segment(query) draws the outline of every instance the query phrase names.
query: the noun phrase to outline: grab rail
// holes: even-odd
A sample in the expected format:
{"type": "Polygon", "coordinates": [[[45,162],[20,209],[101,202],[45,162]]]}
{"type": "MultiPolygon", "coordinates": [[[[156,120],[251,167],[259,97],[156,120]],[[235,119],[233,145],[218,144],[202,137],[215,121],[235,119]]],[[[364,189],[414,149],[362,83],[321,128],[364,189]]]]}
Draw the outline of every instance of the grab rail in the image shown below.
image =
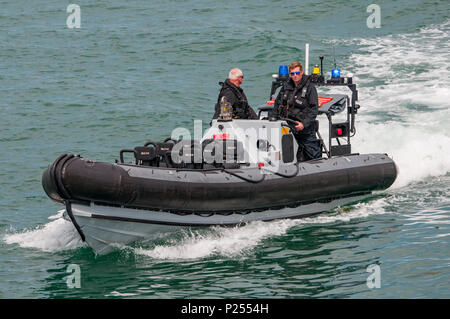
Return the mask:
{"type": "MultiPolygon", "coordinates": [[[[120,159],[121,163],[125,163],[124,162],[123,154],[126,153],[133,153],[136,159],[136,151],[134,150],[128,149],[124,149],[120,151],[120,159]]],[[[137,160],[135,160],[135,164],[137,164],[137,160]]]]}

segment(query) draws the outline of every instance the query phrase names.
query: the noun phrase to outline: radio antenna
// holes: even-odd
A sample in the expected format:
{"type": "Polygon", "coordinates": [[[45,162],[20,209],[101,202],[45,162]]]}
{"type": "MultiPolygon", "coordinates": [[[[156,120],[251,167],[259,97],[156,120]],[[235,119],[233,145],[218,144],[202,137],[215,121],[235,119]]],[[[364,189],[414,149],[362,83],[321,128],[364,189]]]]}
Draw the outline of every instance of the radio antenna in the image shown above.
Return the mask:
{"type": "Polygon", "coordinates": [[[337,68],[336,60],[335,51],[335,47],[333,44],[333,54],[334,64],[334,68],[337,68]]]}

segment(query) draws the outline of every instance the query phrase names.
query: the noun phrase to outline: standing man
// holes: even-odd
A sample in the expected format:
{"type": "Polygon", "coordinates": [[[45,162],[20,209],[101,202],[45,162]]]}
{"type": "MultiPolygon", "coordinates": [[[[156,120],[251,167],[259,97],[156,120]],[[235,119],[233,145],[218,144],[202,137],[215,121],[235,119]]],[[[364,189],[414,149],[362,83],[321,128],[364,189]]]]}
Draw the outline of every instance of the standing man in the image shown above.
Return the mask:
{"type": "Polygon", "coordinates": [[[272,113],[275,117],[282,118],[287,118],[293,120],[298,124],[295,127],[296,131],[293,132],[299,146],[299,150],[296,157],[298,161],[308,160],[321,157],[321,150],[320,146],[317,142],[316,133],[316,117],[318,113],[318,96],[315,86],[310,81],[309,76],[303,74],[302,63],[295,61],[289,65],[290,79],[284,85],[277,96],[272,113]]]}
{"type": "Polygon", "coordinates": [[[258,119],[257,115],[254,111],[249,105],[245,94],[240,86],[242,84],[244,76],[242,71],[238,68],[234,68],[230,70],[228,80],[227,78],[223,84],[223,82],[219,82],[222,88],[219,94],[217,102],[215,106],[215,113],[212,119],[217,119],[220,113],[220,102],[222,97],[225,96],[228,101],[232,106],[233,111],[232,116],[233,119],[258,119]]]}

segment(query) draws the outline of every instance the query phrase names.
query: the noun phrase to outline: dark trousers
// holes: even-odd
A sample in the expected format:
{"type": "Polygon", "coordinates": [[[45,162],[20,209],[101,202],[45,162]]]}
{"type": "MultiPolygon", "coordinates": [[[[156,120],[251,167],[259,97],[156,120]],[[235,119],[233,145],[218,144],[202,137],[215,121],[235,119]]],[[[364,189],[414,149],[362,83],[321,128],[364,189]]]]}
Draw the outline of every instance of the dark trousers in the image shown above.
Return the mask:
{"type": "Polygon", "coordinates": [[[321,158],[322,152],[320,144],[320,140],[318,140],[314,131],[309,132],[294,133],[294,137],[295,137],[299,147],[297,153],[297,161],[306,161],[312,159],[321,158]]]}

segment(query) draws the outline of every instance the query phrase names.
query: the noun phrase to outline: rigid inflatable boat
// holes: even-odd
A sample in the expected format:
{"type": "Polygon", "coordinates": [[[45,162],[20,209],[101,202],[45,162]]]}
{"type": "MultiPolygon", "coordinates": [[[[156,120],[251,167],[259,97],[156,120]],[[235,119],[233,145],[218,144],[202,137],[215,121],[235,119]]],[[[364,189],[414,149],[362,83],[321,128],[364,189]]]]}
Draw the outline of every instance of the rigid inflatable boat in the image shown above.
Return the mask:
{"type": "Polygon", "coordinates": [[[119,159],[113,163],[97,162],[72,154],[64,154],[58,157],[43,174],[42,181],[44,190],[51,199],[65,206],[64,217],[73,223],[81,238],[99,254],[105,254],[116,248],[118,244],[126,244],[150,238],[158,232],[175,230],[181,227],[230,226],[243,224],[254,221],[268,221],[277,219],[306,217],[363,199],[374,191],[388,189],[397,177],[397,166],[387,154],[360,154],[352,152],[350,138],[355,132],[355,115],[358,111],[356,86],[350,78],[336,78],[325,81],[319,76],[315,77],[316,86],[345,86],[352,91],[351,97],[344,94],[322,94],[319,98],[319,114],[325,115],[328,120],[328,144],[324,141],[317,128],[317,141],[322,149],[322,158],[298,162],[296,154],[299,148],[293,135],[293,125],[289,119],[272,119],[270,113],[277,90],[286,79],[286,74],[279,73],[273,83],[269,101],[259,108],[259,120],[232,119],[230,106],[224,100],[221,107],[223,111],[217,120],[213,121],[200,140],[169,138],[162,142],[149,142],[131,149],[121,149],[119,159]],[[346,119],[337,124],[333,122],[334,115],[347,111],[346,119]]]}

